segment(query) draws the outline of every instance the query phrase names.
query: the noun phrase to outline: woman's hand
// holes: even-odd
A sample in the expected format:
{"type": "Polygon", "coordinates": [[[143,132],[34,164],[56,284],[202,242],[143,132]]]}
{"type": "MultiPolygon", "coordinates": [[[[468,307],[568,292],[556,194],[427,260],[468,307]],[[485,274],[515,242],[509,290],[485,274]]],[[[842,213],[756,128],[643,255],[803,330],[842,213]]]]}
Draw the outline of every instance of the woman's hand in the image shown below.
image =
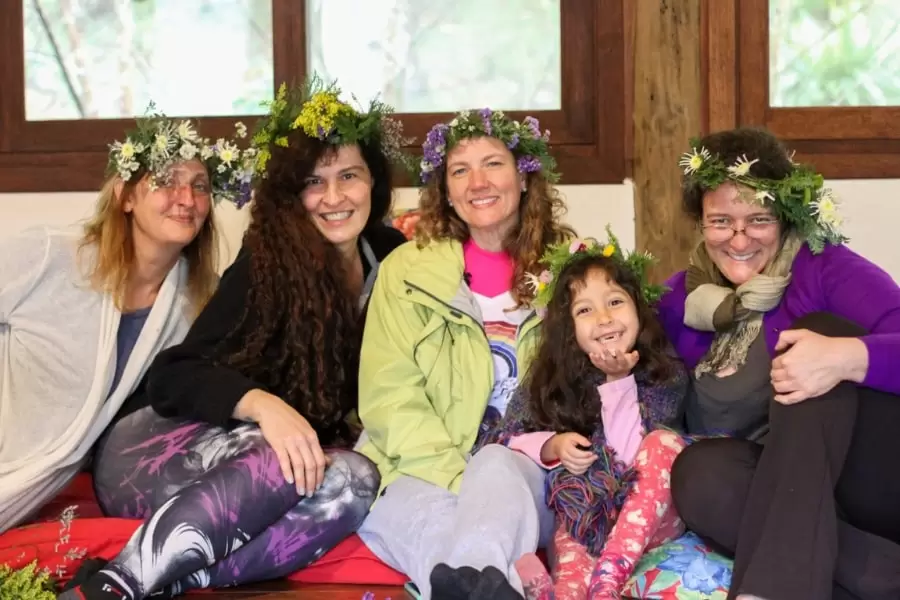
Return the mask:
{"type": "Polygon", "coordinates": [[[544,445],[541,451],[542,462],[549,463],[559,460],[566,469],[577,476],[583,474],[598,457],[590,451],[591,441],[578,433],[570,432],[569,433],[557,434],[550,438],[544,445]],[[588,448],[587,451],[581,448],[588,448]]]}
{"type": "Polygon", "coordinates": [[[639,360],[639,354],[636,350],[629,352],[624,352],[620,350],[610,349],[601,349],[599,353],[590,353],[589,358],[594,366],[606,374],[608,383],[627,377],[639,360]]]}
{"type": "Polygon", "coordinates": [[[274,451],[279,461],[283,474],[287,482],[296,484],[298,494],[302,496],[313,494],[323,482],[327,459],[319,443],[317,434],[307,420],[294,409],[278,397],[258,389],[249,392],[242,398],[235,410],[235,416],[243,415],[248,420],[258,423],[264,437],[274,451]]]}
{"type": "Polygon", "coordinates": [[[774,350],[784,352],[772,361],[771,380],[776,393],[775,400],[783,404],[792,404],[820,396],[829,391],[842,381],[862,382],[865,377],[868,367],[868,351],[864,343],[859,338],[831,338],[803,329],[782,331],[774,350]]]}

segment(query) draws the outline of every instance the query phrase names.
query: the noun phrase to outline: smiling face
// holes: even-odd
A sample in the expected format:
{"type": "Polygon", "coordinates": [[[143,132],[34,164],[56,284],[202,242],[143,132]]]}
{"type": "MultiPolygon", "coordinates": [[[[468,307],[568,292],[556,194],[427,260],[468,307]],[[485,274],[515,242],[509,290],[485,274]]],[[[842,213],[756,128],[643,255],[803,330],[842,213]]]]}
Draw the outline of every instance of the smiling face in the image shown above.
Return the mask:
{"type": "MultiPolygon", "coordinates": [[[[185,247],[193,241],[201,230],[209,214],[211,203],[211,187],[206,167],[198,161],[192,160],[177,163],[171,168],[165,184],[151,190],[149,178],[142,180],[122,204],[123,210],[132,216],[131,227],[135,237],[148,240],[157,245],[185,247]]],[[[118,185],[117,194],[122,194],[123,185],[118,185]]]]}
{"type": "Polygon", "coordinates": [[[343,250],[354,247],[370,216],[371,208],[372,176],[358,145],[345,145],[323,156],[317,163],[313,172],[306,180],[306,185],[302,193],[303,205],[315,225],[329,242],[343,250]]]}
{"type": "Polygon", "coordinates": [[[746,198],[752,199],[753,191],[726,182],[717,188],[704,193],[702,223],[706,249],[711,259],[726,279],[736,286],[743,284],[756,275],[761,273],[777,254],[780,248],[781,228],[770,209],[753,201],[748,202],[746,198]]]}
{"type": "Polygon", "coordinates": [[[517,171],[515,158],[502,142],[491,136],[463,140],[452,149],[447,158],[446,178],[449,199],[456,213],[468,226],[474,240],[486,249],[495,250],[497,245],[519,221],[519,210],[524,180],[522,175],[517,171]]]}
{"type": "Polygon", "coordinates": [[[574,324],[576,341],[583,352],[587,354],[613,349],[620,353],[629,352],[634,347],[640,332],[640,324],[636,305],[628,293],[620,286],[609,278],[608,274],[602,268],[593,268],[587,272],[583,282],[572,284],[571,314],[574,324]]]}

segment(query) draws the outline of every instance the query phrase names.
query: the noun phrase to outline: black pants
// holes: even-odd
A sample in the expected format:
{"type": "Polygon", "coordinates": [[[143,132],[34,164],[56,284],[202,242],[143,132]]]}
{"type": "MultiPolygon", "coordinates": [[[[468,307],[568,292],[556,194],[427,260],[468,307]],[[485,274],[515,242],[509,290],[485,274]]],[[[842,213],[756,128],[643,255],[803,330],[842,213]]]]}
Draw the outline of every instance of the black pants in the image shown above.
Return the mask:
{"type": "MultiPolygon", "coordinates": [[[[744,592],[770,600],[821,600],[836,599],[899,600],[900,592],[900,397],[844,382],[822,396],[789,406],[773,402],[770,411],[770,430],[763,445],[739,439],[715,439],[700,441],[685,449],[672,468],[672,492],[676,508],[688,527],[720,551],[736,558],[729,600],[744,592]]],[[[793,328],[805,328],[830,337],[853,337],[866,334],[858,326],[828,314],[817,313],[800,319],[793,328]]]]}

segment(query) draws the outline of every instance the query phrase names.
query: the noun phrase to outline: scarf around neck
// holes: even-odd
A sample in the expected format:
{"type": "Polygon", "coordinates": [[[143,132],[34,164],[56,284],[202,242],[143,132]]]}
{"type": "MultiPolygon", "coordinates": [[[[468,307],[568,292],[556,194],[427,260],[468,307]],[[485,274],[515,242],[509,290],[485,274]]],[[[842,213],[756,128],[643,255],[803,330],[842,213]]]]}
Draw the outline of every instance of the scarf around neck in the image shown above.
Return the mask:
{"type": "Polygon", "coordinates": [[[738,369],[745,363],[749,348],[760,332],[764,314],[778,305],[781,301],[784,291],[790,282],[792,264],[804,241],[796,232],[789,232],[783,238],[780,250],[762,272],[736,288],[732,288],[707,253],[705,242],[701,241],[692,253],[685,281],[687,296],[685,302],[684,325],[702,331],[715,332],[714,339],[707,353],[696,366],[694,373],[697,378],[709,373],[716,373],[729,368],[738,369]]]}

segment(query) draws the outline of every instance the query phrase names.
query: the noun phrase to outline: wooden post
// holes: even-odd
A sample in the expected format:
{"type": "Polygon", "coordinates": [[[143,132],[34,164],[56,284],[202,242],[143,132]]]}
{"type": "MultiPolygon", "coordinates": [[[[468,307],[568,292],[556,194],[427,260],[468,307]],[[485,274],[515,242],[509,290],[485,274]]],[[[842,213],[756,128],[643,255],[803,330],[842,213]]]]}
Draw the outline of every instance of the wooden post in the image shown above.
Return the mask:
{"type": "Polygon", "coordinates": [[[701,11],[702,0],[625,0],[633,19],[633,65],[634,71],[633,118],[636,243],[638,249],[649,251],[660,261],[652,274],[654,281],[660,282],[675,272],[686,267],[690,252],[697,240],[696,224],[683,215],[681,209],[681,172],[677,164],[680,156],[687,149],[689,138],[702,134],[701,11]]]}

